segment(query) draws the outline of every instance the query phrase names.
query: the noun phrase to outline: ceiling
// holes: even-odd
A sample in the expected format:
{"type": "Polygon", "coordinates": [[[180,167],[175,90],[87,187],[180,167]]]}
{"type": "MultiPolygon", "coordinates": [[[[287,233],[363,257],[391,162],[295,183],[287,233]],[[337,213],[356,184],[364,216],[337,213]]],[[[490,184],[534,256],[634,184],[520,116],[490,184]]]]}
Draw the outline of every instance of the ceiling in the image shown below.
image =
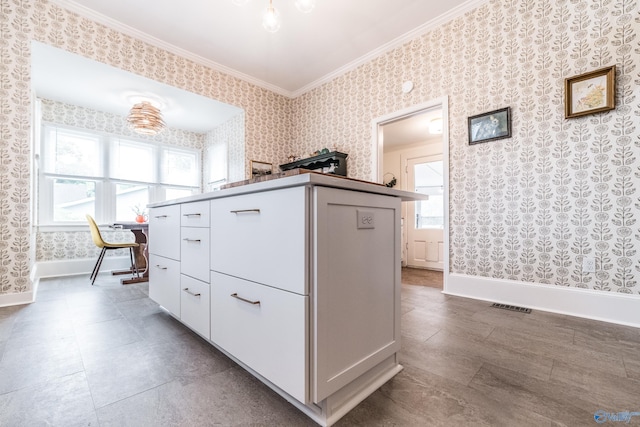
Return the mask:
{"type": "Polygon", "coordinates": [[[31,79],[33,89],[37,97],[48,99],[122,116],[126,116],[136,99],[143,98],[150,100],[160,108],[164,119],[168,127],[201,133],[205,133],[234,116],[241,113],[242,109],[121,70],[39,42],[32,42],[31,79]]]}
{"type": "Polygon", "coordinates": [[[303,14],[296,9],[293,0],[273,0],[273,5],[280,11],[282,26],[277,33],[269,33],[261,27],[261,18],[269,0],[251,0],[244,6],[236,6],[232,0],[109,0],[52,0],[65,8],[127,34],[210,67],[238,77],[286,96],[295,97],[417,36],[478,6],[488,0],[317,0],[317,7],[310,14],[303,14]]]}
{"type": "Polygon", "coordinates": [[[437,108],[421,111],[415,114],[382,124],[381,126],[384,144],[383,146],[384,152],[396,150],[408,145],[427,142],[427,143],[441,141],[442,139],[442,134],[432,134],[428,131],[430,122],[438,117],[442,121],[442,109],[438,107],[437,108]]]}

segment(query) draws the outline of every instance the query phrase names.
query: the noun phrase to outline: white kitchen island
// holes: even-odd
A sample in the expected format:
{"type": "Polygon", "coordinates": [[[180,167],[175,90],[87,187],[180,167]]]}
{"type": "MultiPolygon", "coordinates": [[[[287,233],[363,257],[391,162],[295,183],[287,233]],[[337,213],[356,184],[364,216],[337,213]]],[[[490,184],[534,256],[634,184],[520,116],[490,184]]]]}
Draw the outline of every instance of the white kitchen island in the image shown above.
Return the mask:
{"type": "Polygon", "coordinates": [[[315,173],[306,173],[150,205],[149,222],[150,281],[148,294],[175,317],[214,345],[321,425],[331,425],[401,370],[397,355],[400,345],[401,202],[425,197],[375,184],[315,173]]]}

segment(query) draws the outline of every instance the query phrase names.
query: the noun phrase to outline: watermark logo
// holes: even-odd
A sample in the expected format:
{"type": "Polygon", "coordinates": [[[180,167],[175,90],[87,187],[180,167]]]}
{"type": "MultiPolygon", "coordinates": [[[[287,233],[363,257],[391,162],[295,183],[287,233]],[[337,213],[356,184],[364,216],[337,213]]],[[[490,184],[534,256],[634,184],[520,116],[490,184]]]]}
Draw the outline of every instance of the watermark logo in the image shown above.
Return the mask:
{"type": "Polygon", "coordinates": [[[603,410],[599,410],[594,413],[594,419],[597,424],[602,424],[608,421],[615,422],[624,422],[628,424],[634,416],[640,416],[640,412],[634,412],[626,411],[614,413],[607,412],[603,410]]]}

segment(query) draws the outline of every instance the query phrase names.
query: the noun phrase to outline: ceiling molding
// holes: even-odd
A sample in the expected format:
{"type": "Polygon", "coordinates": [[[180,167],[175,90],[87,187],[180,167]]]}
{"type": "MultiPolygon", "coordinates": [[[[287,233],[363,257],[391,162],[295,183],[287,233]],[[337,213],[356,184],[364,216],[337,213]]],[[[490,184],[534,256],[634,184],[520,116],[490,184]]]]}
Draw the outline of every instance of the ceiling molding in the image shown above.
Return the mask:
{"type": "Polygon", "coordinates": [[[152,45],[204,66],[247,82],[275,93],[290,98],[296,98],[396,48],[472,10],[489,1],[490,0],[469,0],[455,8],[429,21],[370,52],[311,83],[295,91],[289,91],[226,66],[210,60],[157,38],[79,4],[72,0],[49,0],[53,3],[78,15],[111,28],[124,34],[152,45]]]}
{"type": "Polygon", "coordinates": [[[488,2],[490,0],[469,0],[464,3],[433,19],[406,33],[353,61],[338,69],[303,87],[293,92],[291,97],[296,98],[350,71],[394,49],[399,47],[412,40],[419,37],[436,28],[488,2]]]}
{"type": "Polygon", "coordinates": [[[120,32],[124,34],[192,61],[199,64],[255,85],[289,98],[294,97],[292,92],[261,80],[200,56],[150,35],[79,4],[71,0],[49,0],[53,3],[82,17],[86,18],[120,32]]]}

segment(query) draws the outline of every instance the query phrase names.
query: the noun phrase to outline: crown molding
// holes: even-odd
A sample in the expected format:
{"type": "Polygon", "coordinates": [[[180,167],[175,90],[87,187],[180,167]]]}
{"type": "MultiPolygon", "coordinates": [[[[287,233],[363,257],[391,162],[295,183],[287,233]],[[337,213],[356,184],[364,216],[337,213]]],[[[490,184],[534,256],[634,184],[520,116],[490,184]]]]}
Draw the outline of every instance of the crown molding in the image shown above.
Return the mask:
{"type": "Polygon", "coordinates": [[[349,63],[295,91],[292,92],[292,98],[296,98],[350,71],[381,56],[386,53],[401,46],[410,41],[417,38],[438,27],[488,2],[490,0],[468,0],[468,1],[431,20],[385,44],[349,63]]]}
{"type": "Polygon", "coordinates": [[[294,99],[352,70],[420,36],[488,2],[490,0],[469,0],[462,4],[379,47],[349,63],[295,91],[290,91],[251,76],[166,42],[79,4],[72,0],[49,0],[53,3],[65,9],[127,35],[212,69],[239,79],[286,97],[294,99]]]}
{"type": "Polygon", "coordinates": [[[220,72],[289,98],[292,98],[292,92],[238,71],[229,67],[207,59],[201,56],[166,42],[148,34],[79,4],[72,0],[49,0],[54,4],[59,6],[82,17],[86,18],[120,32],[124,34],[192,61],[199,64],[220,72]]]}

